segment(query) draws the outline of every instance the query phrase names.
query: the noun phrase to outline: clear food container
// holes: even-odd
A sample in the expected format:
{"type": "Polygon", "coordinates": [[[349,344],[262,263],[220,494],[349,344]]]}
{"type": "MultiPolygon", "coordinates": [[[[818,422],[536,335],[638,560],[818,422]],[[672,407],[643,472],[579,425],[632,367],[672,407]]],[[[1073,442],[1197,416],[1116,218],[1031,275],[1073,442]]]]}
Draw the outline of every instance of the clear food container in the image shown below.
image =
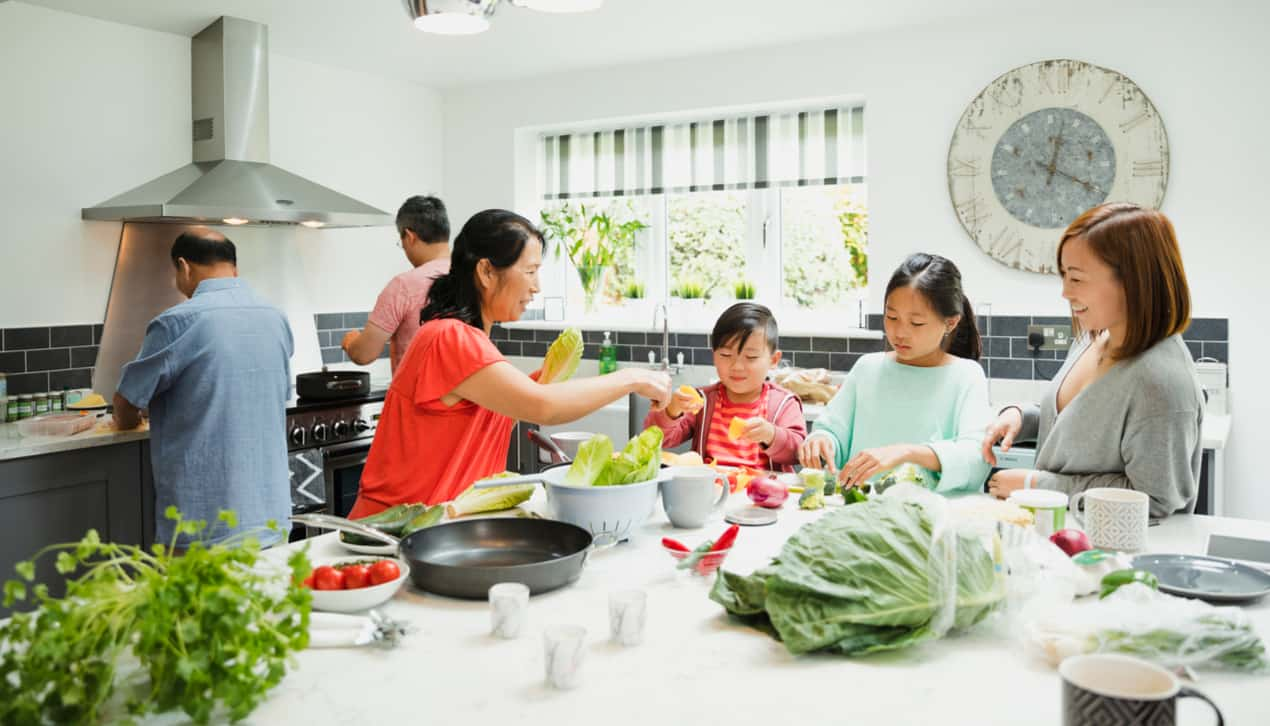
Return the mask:
{"type": "Polygon", "coordinates": [[[86,415],[61,413],[43,415],[19,421],[16,424],[22,436],[68,436],[92,428],[96,421],[96,417],[86,415]]]}

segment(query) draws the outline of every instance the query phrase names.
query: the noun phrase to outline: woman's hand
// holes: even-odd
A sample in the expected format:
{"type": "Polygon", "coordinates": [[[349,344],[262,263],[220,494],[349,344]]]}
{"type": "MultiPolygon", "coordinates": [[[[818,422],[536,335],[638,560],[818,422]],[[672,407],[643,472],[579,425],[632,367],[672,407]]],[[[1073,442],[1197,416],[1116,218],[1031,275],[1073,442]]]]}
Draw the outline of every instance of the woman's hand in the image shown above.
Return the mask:
{"type": "Polygon", "coordinates": [[[838,477],[844,488],[850,488],[862,484],[875,474],[892,469],[908,461],[911,451],[910,445],[899,444],[868,449],[860,452],[845,464],[838,477]]]}
{"type": "Polygon", "coordinates": [[[742,440],[768,446],[774,441],[776,430],[774,425],[761,416],[757,416],[745,420],[745,427],[740,436],[742,440]]]}
{"type": "Polygon", "coordinates": [[[668,405],[671,399],[671,378],[668,373],[661,371],[655,371],[639,368],[626,368],[632,378],[632,392],[650,399],[653,409],[660,409],[668,405]]]}
{"type": "Polygon", "coordinates": [[[989,493],[1000,499],[1007,499],[1013,491],[1024,489],[1028,474],[1034,474],[1033,470],[1021,469],[1006,469],[995,472],[989,479],[989,493]]]}
{"type": "Polygon", "coordinates": [[[1023,421],[1021,411],[1016,407],[1011,406],[1002,411],[995,422],[988,427],[982,446],[982,453],[984,461],[989,464],[995,466],[997,461],[992,449],[995,444],[1000,440],[1003,451],[1008,451],[1011,447],[1016,436],[1020,433],[1023,421]]]}
{"type": "Polygon", "coordinates": [[[677,388],[673,393],[668,404],[665,409],[666,414],[672,418],[677,418],[684,413],[694,413],[702,408],[703,404],[702,399],[697,395],[685,393],[677,388]]]}
{"type": "Polygon", "coordinates": [[[824,436],[809,436],[800,446],[798,451],[799,461],[803,467],[817,469],[823,468],[832,474],[836,474],[835,444],[824,436]]]}

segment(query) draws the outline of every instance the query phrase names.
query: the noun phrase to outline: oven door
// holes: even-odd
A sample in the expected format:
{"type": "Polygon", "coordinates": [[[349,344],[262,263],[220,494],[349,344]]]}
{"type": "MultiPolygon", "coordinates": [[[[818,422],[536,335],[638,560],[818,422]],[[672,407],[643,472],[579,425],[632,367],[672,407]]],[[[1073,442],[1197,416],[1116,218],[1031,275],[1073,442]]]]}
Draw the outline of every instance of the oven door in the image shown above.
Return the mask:
{"type": "Polygon", "coordinates": [[[327,513],[342,517],[346,517],[356,501],[363,469],[371,447],[372,439],[366,438],[321,448],[323,473],[326,491],[327,513]]]}

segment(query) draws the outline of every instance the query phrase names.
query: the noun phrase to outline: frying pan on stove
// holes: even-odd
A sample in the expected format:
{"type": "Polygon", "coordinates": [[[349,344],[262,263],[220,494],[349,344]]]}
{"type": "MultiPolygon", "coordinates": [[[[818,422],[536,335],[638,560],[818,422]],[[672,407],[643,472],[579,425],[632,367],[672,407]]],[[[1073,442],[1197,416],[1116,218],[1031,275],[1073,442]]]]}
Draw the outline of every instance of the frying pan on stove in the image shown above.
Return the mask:
{"type": "Polygon", "coordinates": [[[583,528],[560,521],[530,518],[483,518],[442,523],[414,532],[399,540],[374,528],[344,518],[318,514],[293,515],[292,520],[313,526],[341,530],[397,545],[399,556],[410,565],[410,579],[416,587],[437,594],[466,599],[486,599],[490,586],[502,582],[520,582],[529,587],[531,595],[546,592],[571,584],[579,577],[593,543],[593,536],[583,528]]]}

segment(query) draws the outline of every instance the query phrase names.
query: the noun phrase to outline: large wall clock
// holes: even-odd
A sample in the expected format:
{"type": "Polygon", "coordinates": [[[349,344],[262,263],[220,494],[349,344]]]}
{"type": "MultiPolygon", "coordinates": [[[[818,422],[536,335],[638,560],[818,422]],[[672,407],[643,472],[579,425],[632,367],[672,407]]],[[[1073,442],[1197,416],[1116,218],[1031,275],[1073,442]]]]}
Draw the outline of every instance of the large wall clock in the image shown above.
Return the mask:
{"type": "Polygon", "coordinates": [[[1124,74],[1076,60],[1048,60],[1016,68],[995,79],[969,104],[957,125],[948,151],[947,170],[950,197],[963,228],[983,251],[1004,264],[1024,270],[1046,273],[1056,272],[1055,250],[1063,229],[1083,211],[1104,201],[1129,201],[1157,209],[1163,200],[1169,172],[1168,139],[1159,113],[1141,89],[1124,74]]]}

